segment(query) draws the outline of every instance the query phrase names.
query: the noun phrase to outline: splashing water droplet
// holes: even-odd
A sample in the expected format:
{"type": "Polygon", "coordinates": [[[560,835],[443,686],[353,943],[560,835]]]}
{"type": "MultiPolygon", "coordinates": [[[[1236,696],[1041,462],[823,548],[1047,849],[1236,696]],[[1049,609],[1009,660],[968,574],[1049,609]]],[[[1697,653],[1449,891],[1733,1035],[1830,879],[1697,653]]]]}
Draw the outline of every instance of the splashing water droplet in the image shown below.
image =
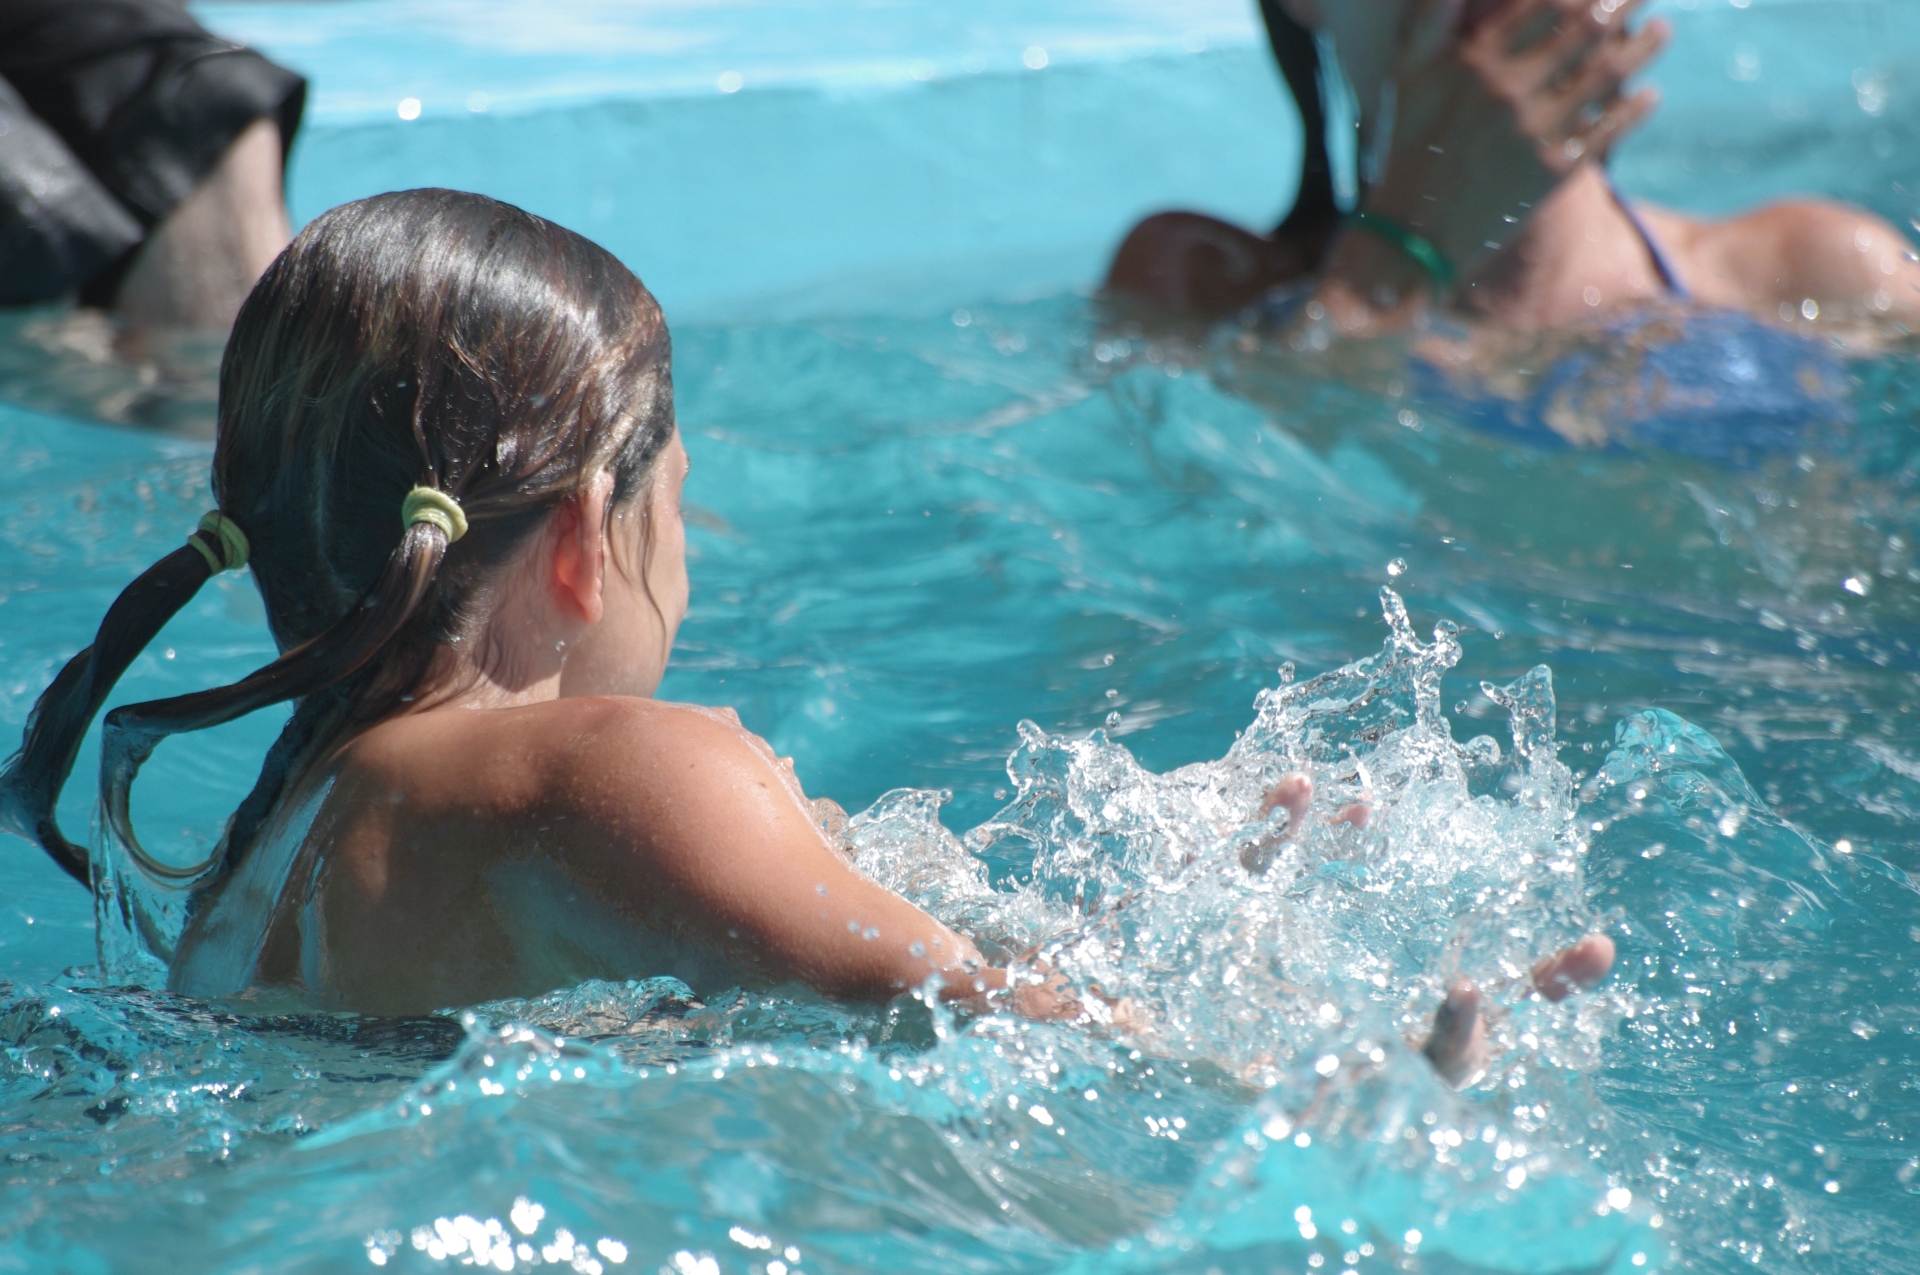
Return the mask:
{"type": "Polygon", "coordinates": [[[1408,569],[1406,561],[1402,558],[1396,557],[1387,564],[1387,572],[1390,578],[1396,578],[1404,574],[1408,569]]]}

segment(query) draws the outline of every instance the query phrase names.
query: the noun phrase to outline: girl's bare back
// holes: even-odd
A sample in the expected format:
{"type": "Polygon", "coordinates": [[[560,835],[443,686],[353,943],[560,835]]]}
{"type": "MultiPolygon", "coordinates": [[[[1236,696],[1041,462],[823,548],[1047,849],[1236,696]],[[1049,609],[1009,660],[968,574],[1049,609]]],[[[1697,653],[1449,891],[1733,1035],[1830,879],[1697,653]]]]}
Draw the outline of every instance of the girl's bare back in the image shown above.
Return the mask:
{"type": "MultiPolygon", "coordinates": [[[[440,709],[388,720],[352,741],[316,781],[326,787],[264,938],[254,982],[291,990],[320,1005],[391,1014],[417,1013],[499,997],[534,995],[584,979],[673,975],[700,992],[797,980],[854,999],[885,1000],[945,968],[956,981],[969,977],[973,946],[853,870],[815,823],[792,771],[728,712],[624,696],[595,696],[501,709],[440,709]]],[[[218,995],[240,989],[196,985],[196,931],[190,928],[175,960],[181,989],[218,995]]],[[[217,898],[200,915],[221,916],[217,898]]]]}

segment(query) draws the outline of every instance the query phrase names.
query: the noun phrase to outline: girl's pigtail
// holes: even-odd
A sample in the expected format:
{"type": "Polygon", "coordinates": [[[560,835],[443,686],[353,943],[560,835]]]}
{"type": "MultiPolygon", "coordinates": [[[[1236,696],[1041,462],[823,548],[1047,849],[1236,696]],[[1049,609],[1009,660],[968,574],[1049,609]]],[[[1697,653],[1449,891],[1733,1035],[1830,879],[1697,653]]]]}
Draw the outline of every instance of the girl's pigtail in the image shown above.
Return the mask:
{"type": "Polygon", "coordinates": [[[1274,57],[1280,68],[1301,119],[1303,134],[1302,174],[1293,209],[1285,222],[1298,224],[1339,218],[1326,131],[1323,77],[1317,40],[1313,31],[1289,16],[1280,0],[1261,0],[1260,7],[1274,57]]]}
{"type": "Polygon", "coordinates": [[[333,697],[318,694],[360,673],[415,617],[451,542],[465,532],[466,520],[453,499],[433,490],[430,516],[407,508],[408,527],[379,580],[363,602],[322,633],[233,685],[168,699],[121,706],[106,716],[102,752],[101,795],[106,828],[139,867],[157,880],[177,886],[192,882],[212,869],[230,870],[245,852],[314,738],[327,732],[322,723],[340,710],[333,697]],[[268,756],[256,785],[231,821],[222,847],[203,863],[181,867],[157,861],[140,846],[132,822],[130,800],[132,781],[159,743],[170,735],[212,727],[289,699],[302,702],[268,756]]]}
{"type": "Polygon", "coordinates": [[[38,843],[60,867],[80,883],[92,888],[87,851],[66,839],[57,822],[56,807],[88,727],[121,676],[137,656],[213,575],[246,564],[248,541],[237,525],[217,511],[207,514],[186,544],[157,562],[124,590],[104,617],[93,644],[71,659],[31,709],[21,748],[0,772],[0,825],[38,843]]]}

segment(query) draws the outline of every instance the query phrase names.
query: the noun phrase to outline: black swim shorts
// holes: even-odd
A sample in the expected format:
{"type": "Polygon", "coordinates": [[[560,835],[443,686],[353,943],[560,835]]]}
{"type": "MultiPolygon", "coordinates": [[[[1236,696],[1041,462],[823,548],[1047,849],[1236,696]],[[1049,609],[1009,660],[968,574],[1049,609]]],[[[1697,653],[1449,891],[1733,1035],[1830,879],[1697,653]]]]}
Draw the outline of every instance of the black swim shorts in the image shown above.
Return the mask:
{"type": "Polygon", "coordinates": [[[0,305],[44,301],[77,292],[88,302],[106,304],[142,238],[206,177],[239,134],[261,117],[277,121],[284,146],[290,146],[304,109],[305,80],[252,51],[206,32],[188,13],[183,0],[0,0],[0,305]]]}

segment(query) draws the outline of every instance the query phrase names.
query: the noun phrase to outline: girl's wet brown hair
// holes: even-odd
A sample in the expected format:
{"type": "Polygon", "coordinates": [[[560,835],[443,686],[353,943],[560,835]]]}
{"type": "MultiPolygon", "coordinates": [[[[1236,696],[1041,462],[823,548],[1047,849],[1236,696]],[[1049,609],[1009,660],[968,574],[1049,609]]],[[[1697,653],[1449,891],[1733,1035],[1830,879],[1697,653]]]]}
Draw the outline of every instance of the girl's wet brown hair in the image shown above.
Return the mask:
{"type": "MultiPolygon", "coordinates": [[[[223,354],[212,484],[221,511],[243,530],[280,658],[231,686],[115,709],[105,720],[101,788],[107,830],[140,858],[127,803],[135,773],[161,740],[290,700],[296,709],[231,823],[212,872],[222,874],[242,858],[292,775],[309,759],[398,709],[425,679],[437,649],[475,634],[488,613],[496,571],[557,507],[605,469],[614,474],[613,508],[644,492],[653,462],[674,432],[668,332],[656,301],[627,267],[592,242],[519,209],[476,194],[430,189],[386,194],[339,207],[312,221],[265,273],[242,308],[223,354]],[[400,505],[413,486],[435,487],[459,501],[470,528],[456,544],[428,522],[402,527],[400,505]]],[[[0,819],[36,841],[76,879],[91,885],[87,852],[62,836],[53,812],[88,726],[125,668],[213,573],[202,551],[186,544],[143,573],[110,608],[93,645],[70,661],[33,708],[22,748],[0,777],[0,819]]],[[[218,556],[218,537],[200,538],[218,556]]]]}

